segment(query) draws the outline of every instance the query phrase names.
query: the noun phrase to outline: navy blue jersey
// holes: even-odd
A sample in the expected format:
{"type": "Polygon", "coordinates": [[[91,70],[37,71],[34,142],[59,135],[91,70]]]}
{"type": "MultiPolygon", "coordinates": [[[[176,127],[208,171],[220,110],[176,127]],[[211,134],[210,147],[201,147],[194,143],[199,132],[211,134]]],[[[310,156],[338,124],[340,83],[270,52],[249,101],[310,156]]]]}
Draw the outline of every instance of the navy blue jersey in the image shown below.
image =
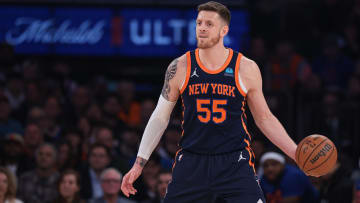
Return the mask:
{"type": "Polygon", "coordinates": [[[197,50],[186,53],[188,63],[186,80],[181,91],[181,96],[183,104],[183,134],[180,143],[181,148],[188,151],[203,154],[217,154],[224,153],[246,149],[250,152],[250,146],[251,137],[247,130],[247,124],[245,111],[246,101],[246,94],[238,77],[240,60],[243,55],[229,48],[229,55],[225,63],[222,67],[215,71],[208,70],[201,62],[199,58],[199,50],[197,50]]]}

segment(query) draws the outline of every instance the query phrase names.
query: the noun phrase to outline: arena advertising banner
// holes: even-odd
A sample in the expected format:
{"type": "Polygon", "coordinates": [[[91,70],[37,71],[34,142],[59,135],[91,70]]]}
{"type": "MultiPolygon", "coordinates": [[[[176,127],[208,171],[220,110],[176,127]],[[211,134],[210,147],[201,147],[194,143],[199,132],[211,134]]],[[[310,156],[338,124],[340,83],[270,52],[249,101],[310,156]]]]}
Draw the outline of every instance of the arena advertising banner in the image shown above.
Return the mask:
{"type": "MultiPolygon", "coordinates": [[[[195,19],[197,14],[196,10],[136,8],[123,8],[119,9],[97,8],[39,7],[28,7],[8,6],[6,7],[0,7],[0,41],[9,43],[15,47],[16,53],[23,54],[50,54],[73,55],[112,55],[135,56],[176,56],[181,54],[196,47],[195,27],[196,25],[195,19]]],[[[232,12],[232,18],[229,35],[225,39],[225,45],[236,50],[242,50],[248,45],[249,23],[248,14],[246,11],[236,10],[232,12]]]]}

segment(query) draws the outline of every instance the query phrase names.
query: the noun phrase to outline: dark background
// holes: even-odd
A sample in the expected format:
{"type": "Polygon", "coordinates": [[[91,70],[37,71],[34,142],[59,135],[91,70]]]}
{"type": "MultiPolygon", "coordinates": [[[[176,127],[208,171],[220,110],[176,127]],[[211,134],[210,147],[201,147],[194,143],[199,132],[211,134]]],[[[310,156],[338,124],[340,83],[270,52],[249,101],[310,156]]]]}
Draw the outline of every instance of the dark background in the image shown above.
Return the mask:
{"type": "MultiPolygon", "coordinates": [[[[339,154],[344,157],[354,173],[359,167],[360,145],[360,54],[360,0],[320,0],[316,1],[306,0],[243,0],[241,1],[220,1],[229,7],[232,11],[246,14],[247,20],[237,18],[234,14],[230,30],[236,30],[232,36],[238,41],[229,44],[257,63],[262,73],[264,93],[270,108],[284,126],[289,134],[297,143],[306,136],[316,133],[329,137],[336,144],[339,154]],[[246,28],[238,29],[239,23],[246,28]]],[[[104,109],[109,95],[116,95],[119,108],[112,111],[116,116],[120,112],[129,113],[130,109],[118,87],[121,82],[131,83],[134,88],[132,102],[139,104],[141,112],[147,112],[135,126],[119,117],[114,119],[122,125],[113,130],[116,138],[121,144],[123,132],[129,129],[135,130],[140,141],[145,123],[156,103],[162,87],[165,70],[172,60],[195,46],[188,46],[184,38],[181,44],[162,47],[154,44],[144,47],[132,45],[126,46],[127,41],[114,48],[114,27],[110,27],[114,17],[125,16],[124,10],[132,11],[136,9],[149,10],[149,14],[138,18],[160,19],[167,23],[168,16],[156,16],[156,9],[166,12],[180,12],[179,18],[188,20],[184,13],[192,13],[196,15],[196,6],[204,1],[157,1],[143,0],[139,1],[115,0],[55,0],[51,1],[15,0],[11,1],[0,1],[0,12],[10,7],[23,8],[29,13],[34,9],[41,8],[50,12],[50,18],[56,18],[56,9],[64,9],[85,10],[91,19],[97,19],[97,10],[105,9],[109,14],[106,29],[109,35],[106,42],[93,45],[69,45],[58,43],[24,43],[25,48],[8,44],[4,37],[6,30],[13,21],[1,12],[0,37],[0,69],[1,93],[9,88],[12,78],[20,80],[20,90],[26,95],[27,87],[35,81],[38,89],[42,92],[38,106],[43,107],[47,98],[55,95],[60,104],[61,116],[54,122],[63,130],[77,128],[76,123],[84,115],[80,114],[75,118],[66,113],[73,107],[71,96],[76,87],[85,86],[89,91],[89,101],[98,105],[104,115],[111,113],[104,109]],[[64,51],[60,53],[56,52],[57,47],[62,47],[64,51]],[[36,46],[49,50],[39,52],[36,46]]],[[[29,105],[27,95],[19,108],[12,107],[11,117],[21,123],[20,135],[27,126],[29,109],[21,108],[29,105]]],[[[249,114],[249,129],[255,140],[263,143],[266,149],[273,149],[273,145],[268,141],[256,127],[249,114]]],[[[178,103],[170,124],[178,127],[181,119],[181,105],[178,103]]],[[[79,26],[86,16],[77,18],[65,15],[64,18],[81,19],[72,25],[79,26]]],[[[171,36],[171,29],[163,27],[164,36],[171,36]]],[[[129,28],[123,25],[121,32],[126,36],[129,28]]],[[[61,139],[64,134],[60,133],[56,139],[61,139]]],[[[59,18],[55,26],[62,22],[59,18]]],[[[91,124],[91,129],[99,124],[91,124]]],[[[132,158],[127,157],[130,164],[132,158]]]]}

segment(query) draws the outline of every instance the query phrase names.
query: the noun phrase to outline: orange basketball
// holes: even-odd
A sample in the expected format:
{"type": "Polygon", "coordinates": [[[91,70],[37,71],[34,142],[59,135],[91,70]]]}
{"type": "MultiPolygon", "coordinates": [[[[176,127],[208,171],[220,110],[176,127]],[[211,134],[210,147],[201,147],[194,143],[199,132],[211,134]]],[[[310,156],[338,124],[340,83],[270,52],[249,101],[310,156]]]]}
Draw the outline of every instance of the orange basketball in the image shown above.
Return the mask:
{"type": "Polygon", "coordinates": [[[331,140],[324,136],[316,134],[305,137],[298,145],[295,156],[296,161],[300,169],[302,169],[306,174],[317,177],[324,175],[331,171],[334,167],[336,163],[337,159],[337,152],[336,148],[334,144],[331,140]]]}

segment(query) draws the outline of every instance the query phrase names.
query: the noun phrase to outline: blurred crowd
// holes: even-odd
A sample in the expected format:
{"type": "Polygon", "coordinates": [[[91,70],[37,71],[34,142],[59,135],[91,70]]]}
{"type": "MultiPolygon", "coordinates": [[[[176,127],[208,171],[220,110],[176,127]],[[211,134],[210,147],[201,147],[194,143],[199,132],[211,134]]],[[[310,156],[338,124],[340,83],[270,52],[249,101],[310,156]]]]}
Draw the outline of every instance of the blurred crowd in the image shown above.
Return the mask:
{"type": "MultiPolygon", "coordinates": [[[[8,192],[12,186],[17,185],[17,198],[30,203],[65,202],[150,202],[159,202],[164,197],[167,185],[171,177],[171,170],[175,153],[179,148],[178,144],[181,132],[180,113],[175,112],[171,123],[164,134],[162,141],[144,169],[142,178],[135,184],[139,191],[137,195],[129,200],[119,194],[122,177],[131,167],[136,157],[143,130],[157,102],[151,98],[136,99],[136,83],[128,80],[117,81],[116,88],[112,90],[104,81],[93,83],[82,83],[71,78],[71,68],[63,62],[57,62],[48,70],[42,69],[37,61],[31,60],[26,60],[20,63],[8,63],[11,56],[3,61],[3,67],[0,72],[0,139],[1,143],[0,152],[0,173],[15,175],[17,184],[9,184],[12,176],[7,177],[8,192]]],[[[1,47],[2,56],[11,55],[12,47],[4,44],[1,47]]],[[[4,190],[0,183],[0,201],[4,190]]]]}
{"type": "MultiPolygon", "coordinates": [[[[160,203],[165,194],[167,185],[170,180],[173,161],[181,135],[181,104],[177,105],[172,115],[169,125],[158,146],[145,167],[141,178],[134,184],[139,193],[129,199],[124,197],[120,191],[122,177],[131,167],[136,157],[143,130],[156,105],[156,99],[160,93],[160,85],[156,95],[146,96],[139,95],[137,80],[123,79],[111,83],[105,78],[88,78],[86,73],[82,73],[81,80],[73,76],[74,68],[65,61],[52,61],[50,66],[42,66],[42,58],[38,59],[26,58],[20,61],[14,53],[14,48],[6,44],[1,44],[0,51],[0,202],[53,203],[67,202],[122,203],[160,203]]],[[[309,1],[283,1],[263,0],[250,3],[252,26],[251,42],[244,54],[256,62],[262,71],[265,96],[272,111],[278,117],[294,140],[298,142],[306,136],[314,133],[326,135],[336,144],[339,154],[339,159],[335,168],[329,175],[318,178],[311,178],[304,175],[288,157],[284,157],[261,133],[256,127],[249,114],[249,128],[254,138],[252,146],[256,156],[256,166],[264,194],[269,203],[288,202],[326,202],[333,203],[360,202],[360,175],[359,166],[360,144],[360,42],[360,0],[346,1],[330,0],[316,1],[309,7],[309,1]]],[[[156,83],[160,83],[164,80],[159,76],[156,83]]],[[[168,64],[163,64],[163,70],[168,64]]]]}

